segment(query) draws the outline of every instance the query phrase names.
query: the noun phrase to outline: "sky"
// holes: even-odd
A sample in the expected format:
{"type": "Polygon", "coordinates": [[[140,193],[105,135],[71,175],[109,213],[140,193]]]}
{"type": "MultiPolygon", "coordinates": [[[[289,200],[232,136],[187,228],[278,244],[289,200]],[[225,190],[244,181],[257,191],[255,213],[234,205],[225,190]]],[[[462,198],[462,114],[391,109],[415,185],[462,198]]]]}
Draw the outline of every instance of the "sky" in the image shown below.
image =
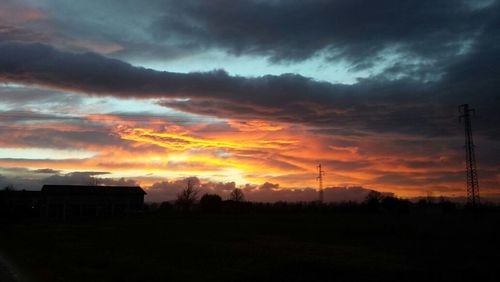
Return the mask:
{"type": "Polygon", "coordinates": [[[317,164],[323,164],[325,187],[356,187],[331,194],[331,198],[368,189],[391,193],[400,197],[437,196],[461,197],[465,195],[464,130],[458,119],[458,106],[467,103],[476,110],[473,122],[481,196],[486,197],[500,196],[500,0],[427,0],[411,1],[389,0],[310,0],[306,1],[284,0],[186,0],[182,1],[168,0],[2,0],[0,6],[0,186],[12,185],[20,189],[40,189],[41,185],[62,183],[87,184],[96,179],[106,185],[140,185],[159,197],[173,196],[189,177],[210,192],[223,194],[238,186],[258,200],[307,200],[314,197],[317,186],[317,164]]]}

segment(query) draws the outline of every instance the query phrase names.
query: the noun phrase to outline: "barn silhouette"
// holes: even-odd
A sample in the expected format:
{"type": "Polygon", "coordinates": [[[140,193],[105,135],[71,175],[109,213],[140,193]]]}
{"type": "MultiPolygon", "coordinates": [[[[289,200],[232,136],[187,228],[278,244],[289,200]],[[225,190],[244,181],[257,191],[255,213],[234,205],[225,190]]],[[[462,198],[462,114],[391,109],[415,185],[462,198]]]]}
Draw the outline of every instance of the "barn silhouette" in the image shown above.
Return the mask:
{"type": "Polygon", "coordinates": [[[95,186],[73,185],[44,185],[41,190],[40,204],[41,216],[49,218],[57,218],[64,219],[72,217],[105,216],[113,216],[132,212],[139,211],[143,208],[145,191],[140,186],[95,186]]]}

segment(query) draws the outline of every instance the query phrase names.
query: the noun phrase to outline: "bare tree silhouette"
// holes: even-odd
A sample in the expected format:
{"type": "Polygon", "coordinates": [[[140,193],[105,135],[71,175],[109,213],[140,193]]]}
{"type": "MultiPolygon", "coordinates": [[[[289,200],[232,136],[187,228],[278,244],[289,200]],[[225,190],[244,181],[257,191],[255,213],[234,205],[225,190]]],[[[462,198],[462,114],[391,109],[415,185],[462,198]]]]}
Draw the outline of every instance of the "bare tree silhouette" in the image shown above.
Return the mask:
{"type": "Polygon", "coordinates": [[[186,188],[177,195],[177,199],[175,203],[181,210],[186,211],[190,210],[197,200],[199,191],[194,187],[194,184],[191,179],[188,179],[186,188]]]}
{"type": "Polygon", "coordinates": [[[229,199],[236,202],[241,202],[245,201],[245,197],[243,191],[241,189],[235,188],[230,194],[230,195],[229,199]]]}

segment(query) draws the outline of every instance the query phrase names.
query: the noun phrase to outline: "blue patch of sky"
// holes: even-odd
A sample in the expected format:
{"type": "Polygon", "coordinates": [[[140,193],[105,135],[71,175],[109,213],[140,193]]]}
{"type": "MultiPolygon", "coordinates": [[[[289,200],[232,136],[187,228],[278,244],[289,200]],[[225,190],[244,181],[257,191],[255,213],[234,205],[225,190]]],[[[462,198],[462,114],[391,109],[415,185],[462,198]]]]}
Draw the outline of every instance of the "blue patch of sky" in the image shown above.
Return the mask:
{"type": "Polygon", "coordinates": [[[5,98],[3,102],[0,100],[0,111],[36,112],[36,113],[66,117],[83,117],[90,114],[102,114],[123,115],[132,120],[136,116],[152,116],[186,123],[193,122],[211,122],[215,123],[223,120],[220,119],[192,114],[179,111],[159,105],[159,99],[139,99],[125,98],[84,96],[80,94],[54,91],[48,91],[44,89],[16,84],[5,84],[0,87],[0,94],[5,98]],[[23,92],[30,93],[26,97],[20,100],[19,99],[23,92]]]}
{"type": "Polygon", "coordinates": [[[50,149],[46,148],[0,148],[0,159],[19,159],[42,160],[56,160],[79,159],[83,159],[90,158],[96,155],[96,153],[87,151],[77,150],[50,149]]]}
{"type": "Polygon", "coordinates": [[[250,56],[246,55],[238,56],[231,55],[219,50],[212,50],[206,52],[194,54],[171,60],[150,60],[132,59],[128,61],[134,65],[161,71],[166,71],[183,73],[196,72],[205,72],[219,69],[223,69],[231,75],[247,77],[256,77],[266,75],[279,75],[289,73],[297,74],[320,81],[343,84],[355,84],[359,78],[365,78],[377,74],[383,66],[378,66],[371,69],[363,70],[353,70],[349,63],[344,60],[328,60],[326,55],[319,55],[307,60],[299,62],[272,63],[264,56],[250,56]]]}
{"type": "MultiPolygon", "coordinates": [[[[281,62],[277,63],[271,62],[265,56],[250,56],[246,55],[236,56],[217,50],[213,50],[168,60],[146,60],[134,59],[126,60],[131,64],[160,71],[165,71],[183,73],[212,71],[221,69],[234,76],[251,77],[257,77],[267,75],[297,74],[319,81],[324,81],[336,84],[352,85],[358,83],[360,79],[370,78],[384,73],[389,68],[396,64],[408,65],[414,67],[423,66],[433,63],[424,58],[410,56],[401,51],[396,45],[374,54],[373,63],[361,68],[357,68],[348,61],[341,58],[331,59],[326,52],[321,52],[317,55],[307,60],[299,62],[281,62]]],[[[393,75],[392,79],[398,79],[409,74],[402,72],[393,75]]],[[[440,75],[432,75],[429,80],[438,80],[440,75]]],[[[467,46],[468,42],[464,42],[464,52],[468,52],[467,46]]]]}

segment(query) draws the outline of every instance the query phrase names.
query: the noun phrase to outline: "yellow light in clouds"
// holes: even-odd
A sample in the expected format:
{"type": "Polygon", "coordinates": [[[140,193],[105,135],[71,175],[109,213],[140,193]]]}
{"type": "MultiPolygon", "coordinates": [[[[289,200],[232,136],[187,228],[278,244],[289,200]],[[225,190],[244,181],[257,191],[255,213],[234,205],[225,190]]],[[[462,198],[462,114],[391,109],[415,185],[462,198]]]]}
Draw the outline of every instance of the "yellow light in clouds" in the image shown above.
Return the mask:
{"type": "Polygon", "coordinates": [[[175,151],[183,151],[196,148],[215,148],[240,150],[263,149],[279,149],[285,146],[296,144],[296,141],[290,140],[272,139],[274,140],[237,140],[233,141],[229,140],[218,140],[197,138],[188,135],[162,132],[155,132],[154,130],[142,128],[133,128],[117,127],[115,131],[122,139],[145,143],[152,144],[175,151]]]}

